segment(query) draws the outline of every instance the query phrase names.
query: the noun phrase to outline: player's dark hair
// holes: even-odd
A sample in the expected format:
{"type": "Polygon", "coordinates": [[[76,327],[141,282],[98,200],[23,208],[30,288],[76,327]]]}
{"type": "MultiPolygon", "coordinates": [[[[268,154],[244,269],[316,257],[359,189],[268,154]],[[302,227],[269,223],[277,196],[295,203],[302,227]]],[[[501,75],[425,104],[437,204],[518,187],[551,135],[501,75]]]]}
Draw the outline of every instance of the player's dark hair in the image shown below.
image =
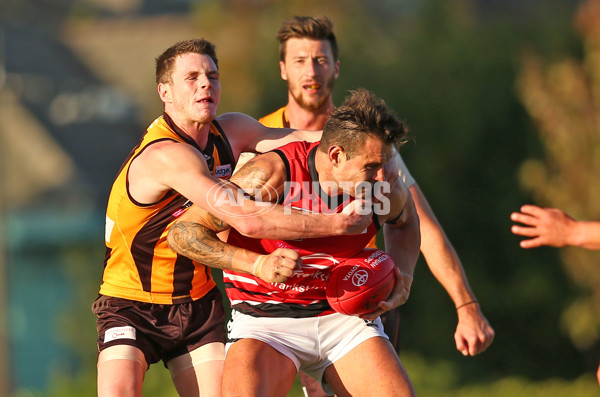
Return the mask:
{"type": "Polygon", "coordinates": [[[285,21],[282,25],[277,33],[276,37],[280,44],[279,49],[280,60],[284,62],[286,54],[286,41],[292,38],[306,38],[316,40],[329,40],[334,58],[334,62],[338,60],[338,47],[336,38],[333,32],[333,23],[325,16],[320,17],[296,16],[285,21]]]}
{"type": "Polygon", "coordinates": [[[170,82],[173,70],[173,66],[176,56],[183,55],[189,53],[195,53],[209,56],[214,62],[218,70],[218,62],[215,45],[211,42],[202,38],[198,38],[181,41],[176,43],[163,52],[161,55],[156,58],[156,84],[170,82]]]}
{"type": "Polygon", "coordinates": [[[397,149],[407,141],[408,128],[406,124],[400,120],[394,111],[388,108],[384,101],[371,92],[363,88],[359,88],[350,92],[342,105],[333,111],[324,127],[321,141],[318,149],[326,153],[330,146],[338,145],[343,148],[348,158],[352,157],[363,149],[367,136],[376,136],[385,143],[392,143],[397,149]]]}

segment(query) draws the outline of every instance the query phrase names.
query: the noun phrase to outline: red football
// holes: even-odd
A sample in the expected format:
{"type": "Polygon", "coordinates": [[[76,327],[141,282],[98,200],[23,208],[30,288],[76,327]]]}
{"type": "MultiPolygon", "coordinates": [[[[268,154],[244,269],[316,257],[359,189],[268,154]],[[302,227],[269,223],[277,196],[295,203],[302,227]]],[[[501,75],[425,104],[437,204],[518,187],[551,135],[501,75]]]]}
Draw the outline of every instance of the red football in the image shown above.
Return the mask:
{"type": "Polygon", "coordinates": [[[388,298],[395,285],[394,267],[396,267],[390,255],[378,249],[366,248],[354,257],[344,261],[335,266],[330,273],[326,291],[326,297],[331,307],[338,312],[347,315],[360,315],[377,309],[379,302],[388,298]]]}

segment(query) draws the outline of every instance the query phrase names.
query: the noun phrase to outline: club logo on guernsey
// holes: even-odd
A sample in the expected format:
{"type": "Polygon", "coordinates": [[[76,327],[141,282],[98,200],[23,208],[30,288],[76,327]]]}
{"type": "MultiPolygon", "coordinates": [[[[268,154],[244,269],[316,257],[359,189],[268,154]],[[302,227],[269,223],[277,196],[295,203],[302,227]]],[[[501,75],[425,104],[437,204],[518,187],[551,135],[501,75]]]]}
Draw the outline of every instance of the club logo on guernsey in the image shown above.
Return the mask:
{"type": "Polygon", "coordinates": [[[231,164],[224,164],[226,165],[221,165],[216,167],[214,174],[215,177],[220,178],[227,178],[231,176],[232,172],[232,168],[231,164]]]}

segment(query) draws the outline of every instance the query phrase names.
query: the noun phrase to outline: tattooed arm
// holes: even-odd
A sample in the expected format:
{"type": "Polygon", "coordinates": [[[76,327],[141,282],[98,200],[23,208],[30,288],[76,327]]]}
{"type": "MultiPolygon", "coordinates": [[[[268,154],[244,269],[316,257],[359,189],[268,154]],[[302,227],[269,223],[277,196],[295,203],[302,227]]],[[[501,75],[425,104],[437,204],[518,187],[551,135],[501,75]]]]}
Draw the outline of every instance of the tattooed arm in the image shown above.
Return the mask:
{"type": "MultiPolygon", "coordinates": [[[[172,250],[191,259],[211,267],[237,271],[252,274],[268,282],[285,282],[293,273],[294,269],[299,268],[299,257],[296,251],[285,249],[279,249],[268,255],[263,255],[225,243],[218,238],[217,233],[229,229],[229,225],[198,206],[193,205],[172,226],[168,235],[168,243],[172,250]]],[[[247,163],[232,179],[252,197],[260,196],[265,201],[275,201],[282,190],[285,177],[285,172],[280,172],[279,166],[283,167],[283,163],[277,155],[271,153],[256,158],[247,163]]]]}
{"type": "MultiPolygon", "coordinates": [[[[200,207],[194,205],[187,210],[173,225],[169,232],[167,240],[171,249],[176,252],[189,258],[203,263],[213,267],[225,269],[234,270],[233,256],[233,251],[220,241],[217,235],[218,232],[227,230],[229,226],[200,207]]],[[[243,268],[238,270],[247,271],[243,268]]]]}

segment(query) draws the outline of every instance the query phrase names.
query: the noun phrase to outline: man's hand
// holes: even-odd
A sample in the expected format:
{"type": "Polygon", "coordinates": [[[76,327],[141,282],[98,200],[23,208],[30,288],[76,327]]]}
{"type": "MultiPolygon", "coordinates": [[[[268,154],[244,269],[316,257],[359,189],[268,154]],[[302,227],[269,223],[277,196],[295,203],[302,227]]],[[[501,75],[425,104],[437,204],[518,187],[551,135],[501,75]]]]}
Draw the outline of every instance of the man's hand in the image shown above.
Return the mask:
{"type": "Polygon", "coordinates": [[[363,233],[368,227],[373,220],[372,216],[371,207],[367,205],[365,200],[360,199],[356,199],[344,207],[341,213],[330,215],[333,219],[332,226],[334,234],[346,234],[346,235],[363,233]]]}
{"type": "Polygon", "coordinates": [[[552,208],[543,208],[532,205],[525,205],[521,207],[521,212],[515,212],[511,214],[511,219],[526,226],[514,225],[511,228],[512,233],[530,238],[520,242],[521,248],[533,248],[545,245],[556,247],[563,247],[567,245],[577,245],[570,240],[574,238],[573,232],[577,223],[574,219],[561,210],[552,208]]]}
{"type": "Polygon", "coordinates": [[[493,341],[495,333],[487,320],[483,315],[477,302],[461,306],[457,309],[458,323],[454,337],[457,349],[465,356],[474,356],[486,350],[493,341]]]}
{"type": "Polygon", "coordinates": [[[394,289],[388,298],[388,299],[379,303],[379,308],[372,312],[359,316],[366,320],[374,320],[385,312],[393,309],[405,303],[409,296],[412,283],[412,276],[401,272],[399,268],[395,268],[394,273],[396,280],[394,289]]]}
{"type": "Polygon", "coordinates": [[[254,266],[253,273],[256,276],[267,282],[285,283],[293,274],[295,270],[300,270],[302,263],[298,253],[292,249],[282,248],[275,249],[275,251],[268,255],[263,255],[257,259],[254,266]]]}

